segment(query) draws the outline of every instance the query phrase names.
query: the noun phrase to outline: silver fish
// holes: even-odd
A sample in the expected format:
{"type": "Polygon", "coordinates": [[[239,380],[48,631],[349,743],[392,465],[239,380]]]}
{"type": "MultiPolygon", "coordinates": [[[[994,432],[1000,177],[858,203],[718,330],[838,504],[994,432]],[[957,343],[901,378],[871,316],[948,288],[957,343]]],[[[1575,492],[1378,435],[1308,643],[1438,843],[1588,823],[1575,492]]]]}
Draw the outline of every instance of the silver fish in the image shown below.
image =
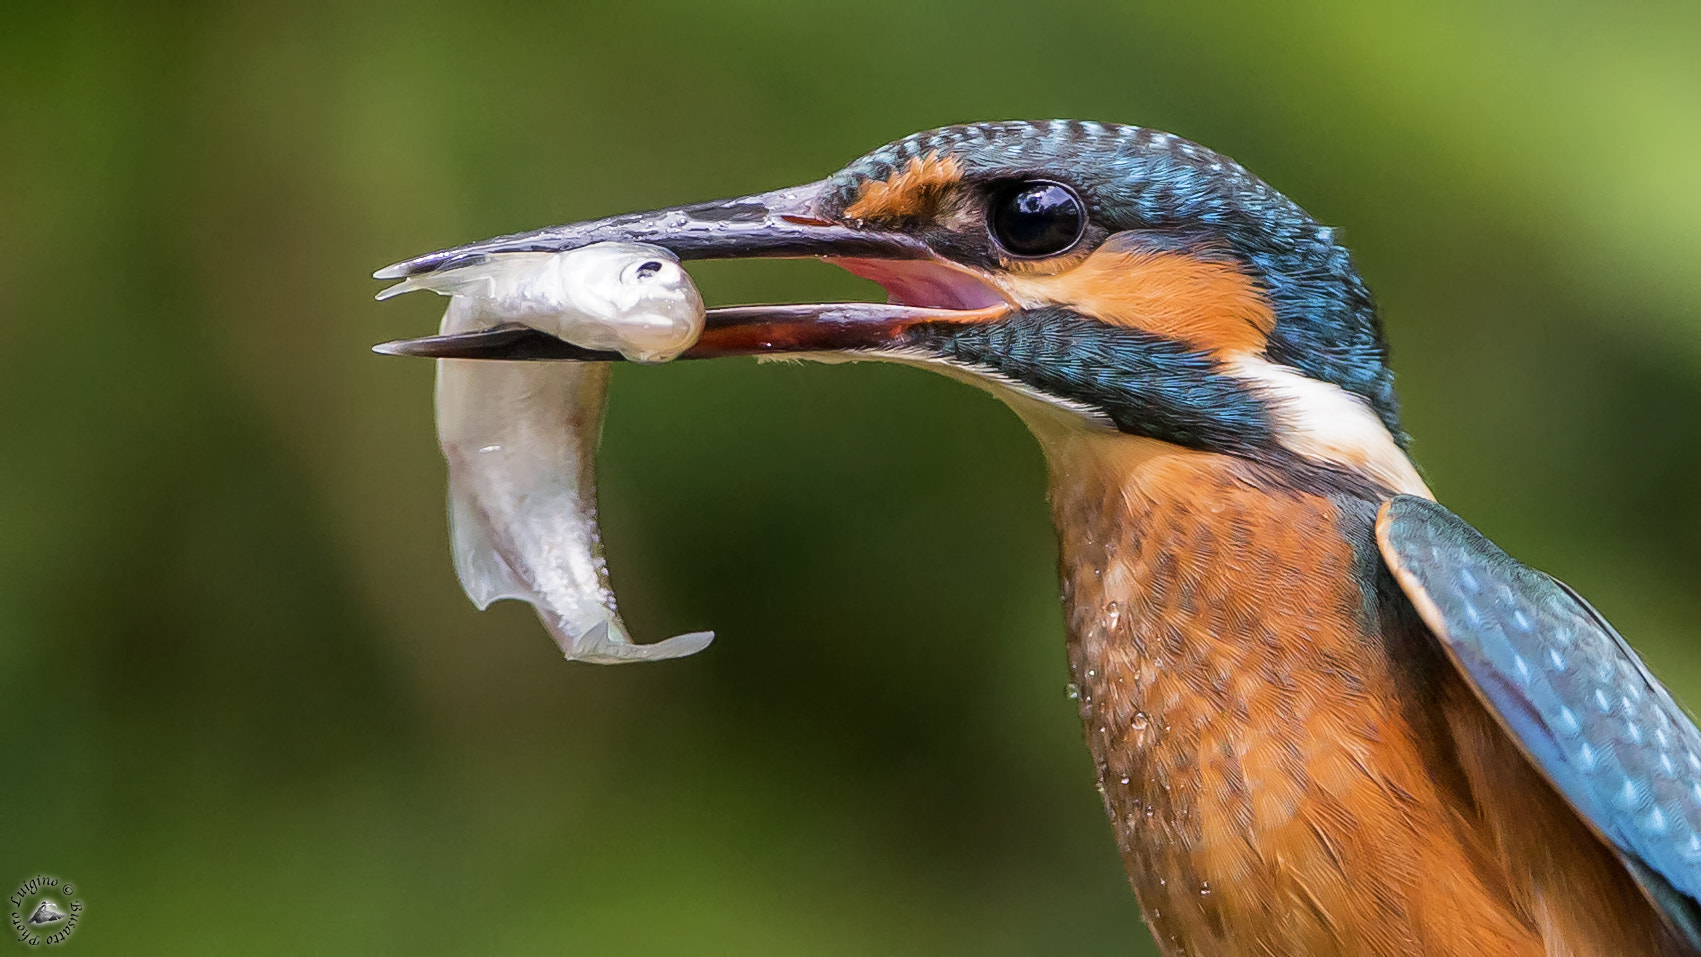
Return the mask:
{"type": "MultiPolygon", "coordinates": [[[[480,610],[503,597],[528,601],[568,659],[607,664],[681,657],[704,649],[714,634],[698,631],[651,644],[635,644],[619,615],[602,547],[595,492],[595,452],[600,442],[610,371],[608,363],[438,360],[436,408],[440,445],[448,462],[451,536],[456,569],[465,593],[480,610]]],[[[675,256],[665,249],[640,244],[602,243],[563,253],[499,253],[460,267],[412,277],[380,294],[380,299],[421,288],[452,296],[439,330],[445,335],[519,322],[585,348],[619,352],[633,361],[658,362],[674,358],[699,338],[705,317],[701,298],[675,256]]]]}

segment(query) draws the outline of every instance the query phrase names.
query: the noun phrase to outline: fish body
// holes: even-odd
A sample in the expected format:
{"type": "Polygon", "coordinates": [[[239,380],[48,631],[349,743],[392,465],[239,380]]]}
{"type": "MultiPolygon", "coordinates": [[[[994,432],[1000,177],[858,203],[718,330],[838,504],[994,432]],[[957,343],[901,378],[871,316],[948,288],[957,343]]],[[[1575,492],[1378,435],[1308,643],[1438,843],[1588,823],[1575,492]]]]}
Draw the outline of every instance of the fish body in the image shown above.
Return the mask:
{"type": "MultiPolygon", "coordinates": [[[[505,597],[528,601],[568,659],[602,664],[681,657],[708,646],[712,632],[691,633],[651,644],[635,644],[619,615],[605,560],[597,514],[595,458],[603,423],[611,366],[598,362],[535,362],[439,359],[435,403],[439,440],[448,465],[450,527],[455,568],[466,594],[480,610],[505,597]]],[[[642,244],[603,243],[564,253],[494,254],[445,271],[414,277],[385,291],[386,296],[424,288],[452,297],[439,331],[449,335],[518,322],[589,349],[618,352],[635,361],[666,362],[694,343],[702,331],[704,311],[699,294],[671,252],[642,244]]]]}

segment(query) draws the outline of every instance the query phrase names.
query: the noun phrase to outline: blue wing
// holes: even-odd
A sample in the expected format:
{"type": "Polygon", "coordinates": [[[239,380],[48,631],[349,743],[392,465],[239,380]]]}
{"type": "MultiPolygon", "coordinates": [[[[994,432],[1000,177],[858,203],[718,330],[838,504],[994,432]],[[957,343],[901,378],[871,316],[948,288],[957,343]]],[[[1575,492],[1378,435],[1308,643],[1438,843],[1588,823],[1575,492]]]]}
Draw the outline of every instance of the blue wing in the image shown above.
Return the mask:
{"type": "Polygon", "coordinates": [[[1701,732],[1617,632],[1568,586],[1513,559],[1450,511],[1426,499],[1400,495],[1384,506],[1376,529],[1381,552],[1400,584],[1453,661],[1496,717],[1573,807],[1618,853],[1634,876],[1677,928],[1701,945],[1701,732]]]}

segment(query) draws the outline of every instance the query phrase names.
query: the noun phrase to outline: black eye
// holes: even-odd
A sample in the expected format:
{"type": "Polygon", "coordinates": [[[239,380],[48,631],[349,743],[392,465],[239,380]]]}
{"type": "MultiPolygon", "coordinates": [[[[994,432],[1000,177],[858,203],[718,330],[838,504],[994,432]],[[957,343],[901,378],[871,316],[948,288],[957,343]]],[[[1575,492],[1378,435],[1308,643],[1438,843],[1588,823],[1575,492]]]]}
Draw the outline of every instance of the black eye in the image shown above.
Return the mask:
{"type": "Polygon", "coordinates": [[[1081,237],[1087,219],[1082,203],[1072,190],[1058,183],[1035,181],[1021,184],[1002,195],[993,206],[991,226],[993,235],[1006,250],[1018,256],[1035,257],[1052,255],[1068,249],[1081,237]]]}

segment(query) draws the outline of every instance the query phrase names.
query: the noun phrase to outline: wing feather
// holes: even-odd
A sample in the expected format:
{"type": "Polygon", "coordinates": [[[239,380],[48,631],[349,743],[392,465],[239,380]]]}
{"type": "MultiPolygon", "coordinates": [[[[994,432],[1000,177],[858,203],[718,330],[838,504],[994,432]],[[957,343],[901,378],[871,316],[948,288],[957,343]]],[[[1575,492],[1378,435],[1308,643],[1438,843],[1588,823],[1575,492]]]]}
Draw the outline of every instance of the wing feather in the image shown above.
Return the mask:
{"type": "Polygon", "coordinates": [[[1400,495],[1383,506],[1376,528],[1383,559],[1457,668],[1510,735],[1592,829],[1616,850],[1651,900],[1692,943],[1701,947],[1701,740],[1701,731],[1615,630],[1566,585],[1516,561],[1447,509],[1427,499],[1400,495]]]}

